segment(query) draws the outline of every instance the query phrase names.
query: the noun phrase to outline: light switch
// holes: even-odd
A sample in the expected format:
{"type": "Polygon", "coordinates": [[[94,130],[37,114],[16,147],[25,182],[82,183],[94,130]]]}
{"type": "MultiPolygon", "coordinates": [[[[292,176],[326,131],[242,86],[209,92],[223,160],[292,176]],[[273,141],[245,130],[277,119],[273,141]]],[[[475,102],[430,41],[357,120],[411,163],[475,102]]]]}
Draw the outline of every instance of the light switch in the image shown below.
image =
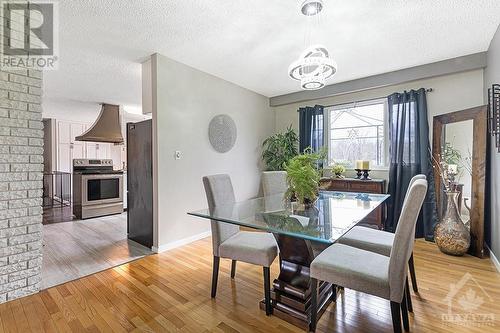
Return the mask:
{"type": "Polygon", "coordinates": [[[176,160],[182,159],[181,158],[181,151],[175,151],[175,152],[174,156],[176,160]]]}

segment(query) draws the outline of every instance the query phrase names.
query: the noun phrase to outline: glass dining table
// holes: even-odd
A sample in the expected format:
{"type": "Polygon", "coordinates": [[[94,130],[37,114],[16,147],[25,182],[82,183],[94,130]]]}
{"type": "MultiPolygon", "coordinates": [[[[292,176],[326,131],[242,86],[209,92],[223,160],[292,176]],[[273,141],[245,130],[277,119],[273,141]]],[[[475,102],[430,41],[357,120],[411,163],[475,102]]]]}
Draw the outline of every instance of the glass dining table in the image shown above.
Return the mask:
{"type": "MultiPolygon", "coordinates": [[[[279,248],[280,274],[273,282],[272,300],[273,314],[295,325],[308,329],[310,321],[310,315],[309,310],[311,293],[309,271],[310,264],[320,252],[338,240],[357,224],[362,224],[370,214],[388,199],[390,195],[380,194],[324,191],[320,191],[318,199],[312,207],[305,207],[299,204],[285,200],[283,194],[257,198],[231,204],[218,206],[212,209],[205,209],[187,213],[194,216],[212,220],[218,223],[228,223],[248,228],[272,233],[275,237],[279,248]]],[[[321,283],[318,288],[318,311],[320,315],[330,302],[333,294],[332,287],[329,283],[321,283]]]]}

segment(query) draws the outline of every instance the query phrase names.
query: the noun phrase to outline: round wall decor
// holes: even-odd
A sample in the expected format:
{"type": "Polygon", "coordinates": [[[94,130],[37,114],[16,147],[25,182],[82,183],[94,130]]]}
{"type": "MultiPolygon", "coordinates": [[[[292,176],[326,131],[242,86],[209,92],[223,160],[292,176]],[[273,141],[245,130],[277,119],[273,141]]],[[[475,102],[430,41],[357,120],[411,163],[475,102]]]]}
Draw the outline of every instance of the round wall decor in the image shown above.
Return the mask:
{"type": "Polygon", "coordinates": [[[214,116],[210,122],[209,127],[209,140],[212,146],[217,152],[224,153],[230,151],[233,147],[236,141],[237,133],[236,125],[233,119],[229,115],[222,114],[214,116]]]}

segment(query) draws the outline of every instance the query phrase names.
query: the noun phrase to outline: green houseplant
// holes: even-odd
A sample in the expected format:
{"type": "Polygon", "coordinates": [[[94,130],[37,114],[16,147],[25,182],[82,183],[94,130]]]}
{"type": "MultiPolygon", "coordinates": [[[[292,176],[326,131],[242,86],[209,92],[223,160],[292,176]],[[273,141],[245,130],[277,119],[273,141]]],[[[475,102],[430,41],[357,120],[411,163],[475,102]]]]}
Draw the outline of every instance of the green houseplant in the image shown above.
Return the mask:
{"type": "Polygon", "coordinates": [[[343,174],[345,173],[346,169],[346,168],[344,165],[340,164],[335,164],[332,168],[331,173],[332,171],[332,175],[335,175],[336,178],[344,178],[343,174]]]}
{"type": "Polygon", "coordinates": [[[321,153],[312,153],[309,147],[305,152],[292,158],[285,166],[287,173],[288,190],[287,191],[287,198],[295,197],[299,203],[303,204],[307,208],[311,207],[314,203],[316,201],[319,190],[319,184],[320,174],[316,167],[317,163],[322,157],[321,153]]]}
{"type": "Polygon", "coordinates": [[[275,134],[268,138],[263,143],[263,150],[262,157],[266,165],[266,169],[269,171],[279,171],[284,170],[285,163],[286,163],[298,154],[298,134],[293,130],[291,124],[285,132],[275,134]]]}

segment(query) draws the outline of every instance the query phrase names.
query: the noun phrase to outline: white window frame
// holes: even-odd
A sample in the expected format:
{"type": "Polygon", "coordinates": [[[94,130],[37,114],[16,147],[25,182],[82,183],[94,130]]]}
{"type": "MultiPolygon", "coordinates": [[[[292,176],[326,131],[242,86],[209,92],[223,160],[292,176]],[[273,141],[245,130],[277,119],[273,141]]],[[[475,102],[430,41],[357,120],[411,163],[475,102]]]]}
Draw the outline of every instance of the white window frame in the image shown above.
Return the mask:
{"type": "MultiPolygon", "coordinates": [[[[379,98],[377,99],[367,100],[356,102],[352,102],[333,105],[325,107],[326,115],[324,118],[324,123],[326,146],[328,150],[327,164],[331,169],[332,165],[330,159],[331,130],[330,125],[331,111],[348,108],[367,106],[377,104],[384,104],[384,166],[372,166],[370,170],[381,170],[385,171],[389,170],[389,130],[388,107],[388,103],[386,98],[379,98]]],[[[349,170],[354,170],[354,168],[346,168],[349,170]]]]}

